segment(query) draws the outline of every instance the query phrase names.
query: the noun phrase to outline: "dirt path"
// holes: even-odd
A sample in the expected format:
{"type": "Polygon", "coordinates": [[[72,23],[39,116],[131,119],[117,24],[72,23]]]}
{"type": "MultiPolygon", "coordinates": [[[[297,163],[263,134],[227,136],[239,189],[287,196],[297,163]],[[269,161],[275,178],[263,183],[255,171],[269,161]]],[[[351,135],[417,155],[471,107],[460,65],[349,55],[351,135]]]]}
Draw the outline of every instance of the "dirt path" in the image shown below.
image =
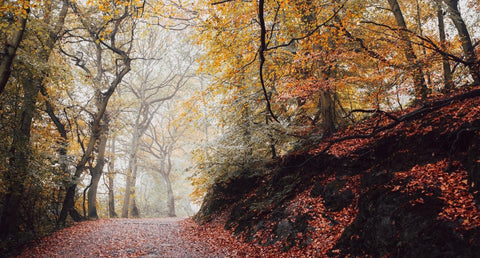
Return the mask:
{"type": "Polygon", "coordinates": [[[181,227],[181,219],[164,218],[162,219],[105,219],[94,221],[81,222],[73,226],[59,231],[50,236],[43,238],[36,244],[29,247],[22,252],[18,257],[220,257],[224,256],[221,250],[212,250],[204,243],[183,238],[180,233],[181,227]]]}

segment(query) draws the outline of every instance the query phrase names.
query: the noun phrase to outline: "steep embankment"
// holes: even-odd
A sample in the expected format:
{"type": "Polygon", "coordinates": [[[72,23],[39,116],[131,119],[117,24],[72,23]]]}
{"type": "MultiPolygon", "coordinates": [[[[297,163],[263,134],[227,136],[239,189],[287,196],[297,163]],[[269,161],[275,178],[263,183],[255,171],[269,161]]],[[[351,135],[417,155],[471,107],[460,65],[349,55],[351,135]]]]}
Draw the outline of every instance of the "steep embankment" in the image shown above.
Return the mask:
{"type": "Polygon", "coordinates": [[[423,107],[411,108],[400,113],[388,114],[377,112],[370,118],[305,151],[284,157],[266,167],[254,166],[248,171],[242,171],[242,175],[221,180],[216,183],[208,194],[196,219],[207,223],[200,228],[206,234],[218,231],[220,225],[251,244],[242,244],[243,253],[275,256],[284,251],[286,255],[333,256],[387,256],[429,257],[450,256],[474,257],[480,249],[480,93],[478,89],[450,98],[431,102],[423,107]]]}

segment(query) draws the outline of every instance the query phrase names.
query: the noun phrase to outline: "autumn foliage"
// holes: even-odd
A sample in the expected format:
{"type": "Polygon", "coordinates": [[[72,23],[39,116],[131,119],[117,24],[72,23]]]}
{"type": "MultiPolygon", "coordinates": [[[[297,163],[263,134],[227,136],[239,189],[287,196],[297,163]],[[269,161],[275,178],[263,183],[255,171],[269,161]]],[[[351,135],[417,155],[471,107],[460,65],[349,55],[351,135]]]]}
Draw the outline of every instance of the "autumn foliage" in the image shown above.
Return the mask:
{"type": "MultiPolygon", "coordinates": [[[[346,256],[390,256],[452,255],[471,256],[477,253],[480,234],[479,186],[478,177],[479,155],[477,147],[480,139],[478,131],[480,110],[480,97],[476,96],[462,101],[451,100],[451,104],[424,114],[410,121],[405,121],[381,132],[375,137],[360,139],[364,135],[393,121],[391,117],[377,114],[354,126],[341,131],[317,145],[274,161],[261,172],[250,171],[243,176],[217,180],[197,217],[202,224],[198,230],[205,236],[216,238],[223,235],[222,225],[243,241],[237,250],[243,250],[241,255],[268,256],[284,255],[297,257],[346,256]],[[340,137],[352,136],[356,138],[335,142],[340,137]]],[[[413,107],[391,115],[401,117],[415,112],[423,107],[413,107]]]]}

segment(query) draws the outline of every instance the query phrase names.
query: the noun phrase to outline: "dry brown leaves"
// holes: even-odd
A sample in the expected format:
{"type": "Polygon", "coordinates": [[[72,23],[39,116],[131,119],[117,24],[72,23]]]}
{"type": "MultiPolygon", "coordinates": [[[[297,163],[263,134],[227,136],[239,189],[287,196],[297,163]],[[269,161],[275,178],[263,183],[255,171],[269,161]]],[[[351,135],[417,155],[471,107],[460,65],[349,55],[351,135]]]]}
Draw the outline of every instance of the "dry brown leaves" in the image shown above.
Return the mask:
{"type": "Polygon", "coordinates": [[[180,219],[167,219],[104,219],[93,221],[82,222],[56,232],[49,236],[42,238],[34,244],[23,251],[18,257],[209,257],[212,252],[208,248],[202,241],[194,242],[188,242],[188,240],[181,237],[179,232],[181,229],[179,225],[180,219]]]}

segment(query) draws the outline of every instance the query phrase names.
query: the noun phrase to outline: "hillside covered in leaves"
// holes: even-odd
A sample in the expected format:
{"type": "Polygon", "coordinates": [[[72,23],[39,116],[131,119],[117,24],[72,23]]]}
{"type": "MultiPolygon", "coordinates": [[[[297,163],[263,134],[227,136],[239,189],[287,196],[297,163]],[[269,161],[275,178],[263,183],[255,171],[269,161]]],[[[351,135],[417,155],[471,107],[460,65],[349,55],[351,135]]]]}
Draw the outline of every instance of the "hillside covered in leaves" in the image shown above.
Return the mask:
{"type": "Polygon", "coordinates": [[[238,254],[263,255],[277,255],[283,253],[289,256],[348,256],[469,257],[477,256],[480,245],[480,161],[480,88],[430,101],[426,104],[391,114],[377,112],[358,124],[344,129],[315,145],[277,159],[265,166],[253,164],[243,171],[232,172],[230,177],[218,179],[210,190],[196,219],[202,223],[200,238],[219,238],[221,231],[230,232],[242,241],[226,238],[240,245],[238,254]]]}

